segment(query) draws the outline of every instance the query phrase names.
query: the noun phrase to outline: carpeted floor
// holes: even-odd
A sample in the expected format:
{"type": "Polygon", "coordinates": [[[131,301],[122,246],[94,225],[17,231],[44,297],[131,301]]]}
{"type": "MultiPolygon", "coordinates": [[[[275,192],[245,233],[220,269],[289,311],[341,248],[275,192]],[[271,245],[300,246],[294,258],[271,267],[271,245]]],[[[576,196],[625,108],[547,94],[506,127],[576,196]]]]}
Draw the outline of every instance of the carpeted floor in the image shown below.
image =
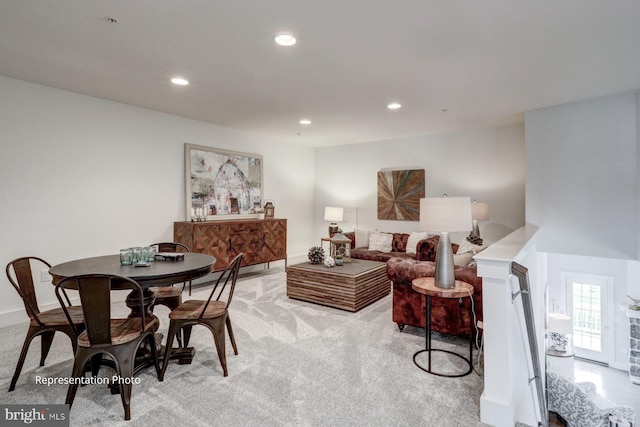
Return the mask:
{"type": "MultiPolygon", "coordinates": [[[[164,382],[158,382],[152,367],[139,375],[142,384],[133,386],[131,421],[125,423],[120,395],[111,395],[105,385],[91,385],[79,388],[70,417],[72,426],[99,425],[147,426],[151,425],[323,426],[479,426],[479,402],[484,380],[475,372],[461,378],[442,378],[423,372],[413,364],[412,355],[425,346],[423,330],[408,327],[401,333],[391,319],[391,295],[356,313],[352,313],[289,299],[286,295],[285,274],[280,268],[267,273],[240,278],[230,311],[239,352],[236,357],[228,340],[226,351],[229,376],[223,377],[210,332],[205,327],[194,327],[191,343],[198,349],[192,365],[179,365],[175,360],[168,366],[164,382]]],[[[38,368],[40,346],[38,340],[34,341],[15,391],[6,393],[26,331],[26,325],[1,328],[0,400],[4,403],[64,403],[67,387],[62,385],[45,386],[35,384],[35,376],[68,377],[72,367],[71,346],[65,335],[57,334],[46,365],[38,368]]],[[[463,354],[469,351],[467,341],[440,336],[434,343],[435,348],[449,348],[463,354]]],[[[456,370],[456,358],[434,352],[433,365],[443,372],[456,370]]],[[[161,331],[166,333],[168,309],[157,307],[156,312],[161,321],[161,331]]],[[[194,289],[193,298],[207,298],[208,287],[194,289]]],[[[102,368],[101,376],[114,375],[110,368],[102,368]]]]}

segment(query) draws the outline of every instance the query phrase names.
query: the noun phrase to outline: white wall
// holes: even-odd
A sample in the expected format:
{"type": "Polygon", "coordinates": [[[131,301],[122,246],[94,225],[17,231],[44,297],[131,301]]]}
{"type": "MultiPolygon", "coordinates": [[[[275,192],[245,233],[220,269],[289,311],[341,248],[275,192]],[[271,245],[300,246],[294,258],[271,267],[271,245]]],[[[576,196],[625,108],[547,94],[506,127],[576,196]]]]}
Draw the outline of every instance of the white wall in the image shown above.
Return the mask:
{"type": "MultiPolygon", "coordinates": [[[[377,219],[377,172],[384,169],[425,169],[425,191],[427,197],[438,197],[445,193],[451,196],[469,196],[473,199],[489,203],[490,220],[480,224],[481,235],[487,243],[495,242],[524,224],[524,132],[522,124],[504,127],[465,132],[397,139],[316,149],[315,161],[316,173],[315,215],[316,221],[315,235],[317,239],[327,235],[327,223],[323,221],[324,206],[342,206],[351,210],[357,206],[358,228],[378,230],[388,232],[409,232],[418,230],[418,221],[393,221],[377,219]]],[[[355,213],[345,213],[345,223],[341,224],[346,231],[355,227],[355,213]]],[[[454,234],[451,240],[458,241],[468,233],[454,234]]]]}
{"type": "Polygon", "coordinates": [[[624,259],[637,259],[638,247],[638,198],[637,194],[638,172],[636,94],[629,94],[558,106],[527,112],[525,116],[526,152],[526,221],[540,226],[539,250],[549,252],[624,259]]]}
{"type": "MultiPolygon", "coordinates": [[[[160,240],[173,240],[173,221],[185,219],[184,144],[189,143],[262,154],[264,162],[264,197],[275,201],[276,217],[288,219],[288,253],[289,257],[304,255],[313,236],[313,149],[286,143],[205,123],[6,78],[0,77],[0,234],[0,261],[2,265],[19,256],[38,255],[53,264],[77,258],[116,253],[120,248],[146,244],[160,240]]],[[[0,326],[10,318],[1,314],[25,311],[18,296],[5,278],[0,289],[0,326]]],[[[46,283],[38,283],[44,302],[54,302],[53,287],[46,283]]]]}
{"type": "Polygon", "coordinates": [[[609,363],[614,367],[627,370],[628,322],[618,306],[627,303],[626,294],[640,296],[640,269],[638,261],[639,234],[638,157],[638,94],[623,94],[527,112],[525,116],[526,142],[526,221],[540,227],[538,249],[548,253],[549,273],[548,279],[550,304],[549,311],[566,311],[562,273],[578,273],[612,277],[614,282],[613,301],[610,305],[613,315],[611,327],[613,338],[609,363]]]}

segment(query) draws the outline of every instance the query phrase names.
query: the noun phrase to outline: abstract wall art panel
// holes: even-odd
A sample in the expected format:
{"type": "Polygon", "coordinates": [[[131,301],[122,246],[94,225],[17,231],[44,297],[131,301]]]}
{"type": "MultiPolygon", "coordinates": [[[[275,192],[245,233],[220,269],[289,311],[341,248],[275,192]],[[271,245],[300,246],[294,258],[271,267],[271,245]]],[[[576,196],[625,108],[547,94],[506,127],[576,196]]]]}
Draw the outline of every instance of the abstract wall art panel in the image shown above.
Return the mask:
{"type": "Polygon", "coordinates": [[[400,170],[378,171],[378,219],[385,220],[392,220],[415,221],[419,221],[419,212],[420,198],[425,198],[425,172],[423,168],[416,170],[400,170]]]}

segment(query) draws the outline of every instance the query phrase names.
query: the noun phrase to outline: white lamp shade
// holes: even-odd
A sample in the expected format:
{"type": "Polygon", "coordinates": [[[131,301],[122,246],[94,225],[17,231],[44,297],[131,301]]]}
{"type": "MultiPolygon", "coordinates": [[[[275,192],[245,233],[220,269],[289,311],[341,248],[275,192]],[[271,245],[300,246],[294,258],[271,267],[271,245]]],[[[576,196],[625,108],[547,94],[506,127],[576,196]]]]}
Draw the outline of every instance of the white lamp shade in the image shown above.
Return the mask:
{"type": "Polygon", "coordinates": [[[424,198],[420,199],[420,231],[441,232],[458,232],[471,231],[472,225],[471,205],[469,197],[443,197],[439,198],[424,198]]]}
{"type": "Polygon", "coordinates": [[[571,318],[567,315],[559,313],[550,313],[548,317],[548,331],[566,335],[573,334],[573,328],[571,318]]]}
{"type": "Polygon", "coordinates": [[[489,220],[489,210],[488,203],[484,202],[475,202],[475,201],[471,204],[472,218],[473,220],[484,221],[489,220]]]}
{"type": "Polygon", "coordinates": [[[324,220],[326,221],[337,222],[341,222],[343,221],[343,217],[344,209],[340,207],[325,207],[324,216],[324,220]]]}

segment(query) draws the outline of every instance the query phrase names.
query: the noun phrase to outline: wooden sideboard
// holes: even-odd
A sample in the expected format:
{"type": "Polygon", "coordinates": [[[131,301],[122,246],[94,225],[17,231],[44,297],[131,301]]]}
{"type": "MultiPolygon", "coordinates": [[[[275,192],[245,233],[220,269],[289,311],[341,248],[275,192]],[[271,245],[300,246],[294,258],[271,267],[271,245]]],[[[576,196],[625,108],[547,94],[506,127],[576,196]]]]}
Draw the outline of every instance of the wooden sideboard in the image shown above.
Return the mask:
{"type": "Polygon", "coordinates": [[[194,252],[210,254],[216,258],[214,271],[223,270],[238,253],[244,253],[242,266],[254,265],[284,259],[286,266],[287,253],[286,249],[287,235],[287,219],[246,219],[244,220],[220,220],[200,222],[183,221],[174,223],[174,241],[187,245],[194,252]]]}

